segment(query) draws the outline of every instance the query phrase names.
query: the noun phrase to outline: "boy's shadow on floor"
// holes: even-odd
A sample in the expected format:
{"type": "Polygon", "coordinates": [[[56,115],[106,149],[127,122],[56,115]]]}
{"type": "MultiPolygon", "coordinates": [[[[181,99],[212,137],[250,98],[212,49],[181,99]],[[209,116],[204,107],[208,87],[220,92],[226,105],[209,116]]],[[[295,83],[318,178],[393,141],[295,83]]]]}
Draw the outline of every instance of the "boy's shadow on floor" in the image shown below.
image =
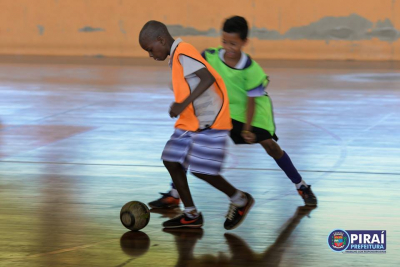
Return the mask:
{"type": "Polygon", "coordinates": [[[299,206],[294,214],[284,225],[283,229],[273,244],[267,248],[263,253],[255,253],[248,244],[241,238],[235,234],[225,233],[224,236],[229,247],[231,253],[230,257],[221,253],[217,255],[202,255],[201,257],[195,258],[193,254],[194,248],[198,240],[202,238],[203,234],[203,229],[164,229],[163,231],[174,235],[179,257],[176,266],[244,266],[248,267],[255,266],[278,266],[284,253],[288,246],[287,242],[292,233],[304,217],[308,216],[315,207],[299,206]]]}

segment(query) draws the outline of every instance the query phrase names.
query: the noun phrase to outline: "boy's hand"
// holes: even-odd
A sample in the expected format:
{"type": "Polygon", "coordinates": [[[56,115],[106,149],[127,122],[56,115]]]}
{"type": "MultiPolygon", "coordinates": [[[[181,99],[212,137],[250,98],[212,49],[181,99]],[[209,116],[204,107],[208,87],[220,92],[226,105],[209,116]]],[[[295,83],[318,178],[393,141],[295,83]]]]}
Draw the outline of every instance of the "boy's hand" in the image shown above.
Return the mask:
{"type": "Polygon", "coordinates": [[[256,140],[256,135],[253,133],[249,131],[245,130],[244,129],[241,133],[242,136],[245,141],[245,142],[250,144],[255,142],[256,140]]]}
{"type": "Polygon", "coordinates": [[[171,106],[170,109],[169,114],[171,118],[173,118],[178,117],[180,113],[184,110],[185,106],[185,104],[181,103],[174,102],[171,106]]]}

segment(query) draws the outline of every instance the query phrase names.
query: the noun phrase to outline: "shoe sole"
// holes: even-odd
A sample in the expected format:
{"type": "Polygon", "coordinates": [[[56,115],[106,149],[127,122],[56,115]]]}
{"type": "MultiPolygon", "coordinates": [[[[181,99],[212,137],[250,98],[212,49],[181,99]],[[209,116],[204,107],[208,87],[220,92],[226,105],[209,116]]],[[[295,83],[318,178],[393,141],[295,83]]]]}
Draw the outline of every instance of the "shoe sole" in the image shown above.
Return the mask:
{"type": "Polygon", "coordinates": [[[231,230],[235,229],[240,226],[243,221],[244,221],[247,216],[247,215],[253,206],[255,202],[254,198],[252,198],[248,201],[250,201],[250,205],[248,209],[247,208],[247,212],[243,215],[241,219],[234,227],[228,229],[224,228],[227,230],[231,230]]]}
{"type": "Polygon", "coordinates": [[[184,228],[200,228],[204,225],[202,224],[200,225],[187,225],[171,226],[164,226],[163,225],[164,229],[169,229],[184,228]]]}

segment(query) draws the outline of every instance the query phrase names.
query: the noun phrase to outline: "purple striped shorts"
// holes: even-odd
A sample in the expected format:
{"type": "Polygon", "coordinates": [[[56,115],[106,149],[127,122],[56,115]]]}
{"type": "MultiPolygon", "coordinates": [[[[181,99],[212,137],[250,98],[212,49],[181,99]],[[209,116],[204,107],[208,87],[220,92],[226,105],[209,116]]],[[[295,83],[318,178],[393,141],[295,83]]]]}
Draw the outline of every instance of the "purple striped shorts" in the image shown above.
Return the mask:
{"type": "Polygon", "coordinates": [[[185,131],[180,129],[175,129],[175,131],[166,145],[162,154],[162,160],[172,162],[179,162],[186,170],[190,169],[191,172],[211,175],[218,175],[221,171],[226,152],[226,148],[229,132],[228,130],[221,130],[209,129],[198,132],[185,131]]]}

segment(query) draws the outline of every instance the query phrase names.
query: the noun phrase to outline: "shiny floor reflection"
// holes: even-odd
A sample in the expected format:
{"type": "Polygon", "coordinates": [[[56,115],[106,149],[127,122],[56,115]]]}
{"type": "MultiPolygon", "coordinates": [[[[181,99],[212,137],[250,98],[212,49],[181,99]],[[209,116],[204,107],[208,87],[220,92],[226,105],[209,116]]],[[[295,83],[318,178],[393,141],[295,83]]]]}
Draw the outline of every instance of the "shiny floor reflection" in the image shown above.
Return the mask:
{"type": "Polygon", "coordinates": [[[314,208],[299,206],[294,215],[282,226],[283,228],[274,243],[266,248],[262,253],[258,253],[252,250],[251,246],[239,236],[230,232],[225,232],[224,237],[230,253],[215,255],[212,254],[202,255],[198,258],[195,257],[193,253],[197,241],[203,237],[203,229],[164,229],[163,231],[171,234],[175,236],[175,240],[179,256],[177,264],[175,266],[227,266],[278,266],[284,253],[286,248],[289,246],[288,241],[289,237],[296,227],[305,216],[309,216],[310,213],[314,208]]]}
{"type": "Polygon", "coordinates": [[[398,65],[379,63],[264,62],[263,66],[271,78],[270,94],[274,102],[277,130],[281,146],[288,151],[304,179],[312,185],[319,202],[317,209],[305,208],[294,187],[284,174],[259,146],[230,146],[223,174],[235,185],[252,194],[257,201],[245,222],[234,231],[224,231],[223,224],[228,206],[228,199],[205,183],[190,175],[189,180],[195,202],[203,213],[205,224],[202,230],[163,230],[160,223],[179,214],[180,210],[152,210],[149,225],[137,233],[127,231],[119,221],[120,208],[128,201],[137,200],[147,203],[169,188],[170,179],[160,160],[160,154],[175,122],[168,117],[168,109],[173,97],[168,87],[171,72],[167,66],[139,60],[95,59],[35,59],[16,62],[0,59],[0,196],[0,266],[141,266],[343,266],[398,266],[400,248],[399,209],[400,147],[400,74],[398,65]],[[338,228],[352,230],[387,230],[387,253],[380,255],[335,253],[328,247],[327,238],[330,231],[338,228]]]}

